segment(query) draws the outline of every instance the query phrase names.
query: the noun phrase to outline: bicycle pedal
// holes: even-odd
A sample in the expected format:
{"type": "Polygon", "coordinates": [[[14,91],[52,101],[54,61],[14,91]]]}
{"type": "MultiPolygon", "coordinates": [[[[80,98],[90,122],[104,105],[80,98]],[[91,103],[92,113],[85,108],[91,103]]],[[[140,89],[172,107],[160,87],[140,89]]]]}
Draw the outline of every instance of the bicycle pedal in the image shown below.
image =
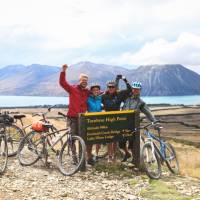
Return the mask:
{"type": "Polygon", "coordinates": [[[50,168],[50,167],[52,164],[52,162],[47,161],[45,164],[46,167],[49,168],[50,168]]]}
{"type": "Polygon", "coordinates": [[[56,152],[56,157],[59,157],[60,151],[58,149],[56,152]]]}

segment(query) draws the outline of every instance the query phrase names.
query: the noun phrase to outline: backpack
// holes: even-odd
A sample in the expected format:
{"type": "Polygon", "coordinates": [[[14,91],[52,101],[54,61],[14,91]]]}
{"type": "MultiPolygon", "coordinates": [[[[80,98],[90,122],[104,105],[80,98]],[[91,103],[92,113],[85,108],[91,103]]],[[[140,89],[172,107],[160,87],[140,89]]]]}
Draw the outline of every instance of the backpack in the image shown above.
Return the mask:
{"type": "Polygon", "coordinates": [[[8,124],[12,124],[14,122],[14,118],[10,116],[7,114],[0,114],[0,123],[8,124]]]}

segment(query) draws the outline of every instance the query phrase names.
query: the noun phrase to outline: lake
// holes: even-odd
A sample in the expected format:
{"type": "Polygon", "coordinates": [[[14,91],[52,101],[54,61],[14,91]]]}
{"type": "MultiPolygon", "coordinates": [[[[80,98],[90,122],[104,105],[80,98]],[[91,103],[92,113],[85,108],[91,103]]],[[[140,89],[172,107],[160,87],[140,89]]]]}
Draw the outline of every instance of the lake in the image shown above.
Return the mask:
{"type": "MultiPolygon", "coordinates": [[[[44,105],[66,104],[68,104],[68,97],[48,97],[28,96],[0,96],[0,107],[15,107],[20,106],[18,107],[25,106],[44,105]]],[[[149,97],[142,97],[142,98],[146,103],[151,104],[159,104],[163,103],[170,104],[176,104],[195,105],[200,105],[200,95],[195,95],[191,96],[169,96],[149,97]]]]}

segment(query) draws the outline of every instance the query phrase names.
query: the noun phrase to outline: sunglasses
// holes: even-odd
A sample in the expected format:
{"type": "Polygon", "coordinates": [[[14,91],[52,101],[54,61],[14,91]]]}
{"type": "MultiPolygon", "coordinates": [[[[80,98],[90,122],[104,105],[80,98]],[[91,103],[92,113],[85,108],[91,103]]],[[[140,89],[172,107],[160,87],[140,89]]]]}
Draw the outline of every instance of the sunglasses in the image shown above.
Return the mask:
{"type": "Polygon", "coordinates": [[[115,88],[115,86],[108,86],[108,88],[115,88]]]}

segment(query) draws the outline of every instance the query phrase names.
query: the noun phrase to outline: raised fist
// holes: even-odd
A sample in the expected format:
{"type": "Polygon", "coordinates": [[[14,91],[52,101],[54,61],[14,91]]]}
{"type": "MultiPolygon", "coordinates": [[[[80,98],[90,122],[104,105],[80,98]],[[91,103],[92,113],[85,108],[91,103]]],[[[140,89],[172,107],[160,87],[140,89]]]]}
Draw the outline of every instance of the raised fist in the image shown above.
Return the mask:
{"type": "Polygon", "coordinates": [[[65,70],[69,67],[68,66],[67,64],[63,64],[62,66],[62,70],[65,71],[67,71],[65,70]]]}
{"type": "Polygon", "coordinates": [[[117,75],[117,79],[122,79],[122,75],[117,75]]]}
{"type": "Polygon", "coordinates": [[[127,83],[128,82],[125,76],[122,76],[122,80],[127,83]]]}

